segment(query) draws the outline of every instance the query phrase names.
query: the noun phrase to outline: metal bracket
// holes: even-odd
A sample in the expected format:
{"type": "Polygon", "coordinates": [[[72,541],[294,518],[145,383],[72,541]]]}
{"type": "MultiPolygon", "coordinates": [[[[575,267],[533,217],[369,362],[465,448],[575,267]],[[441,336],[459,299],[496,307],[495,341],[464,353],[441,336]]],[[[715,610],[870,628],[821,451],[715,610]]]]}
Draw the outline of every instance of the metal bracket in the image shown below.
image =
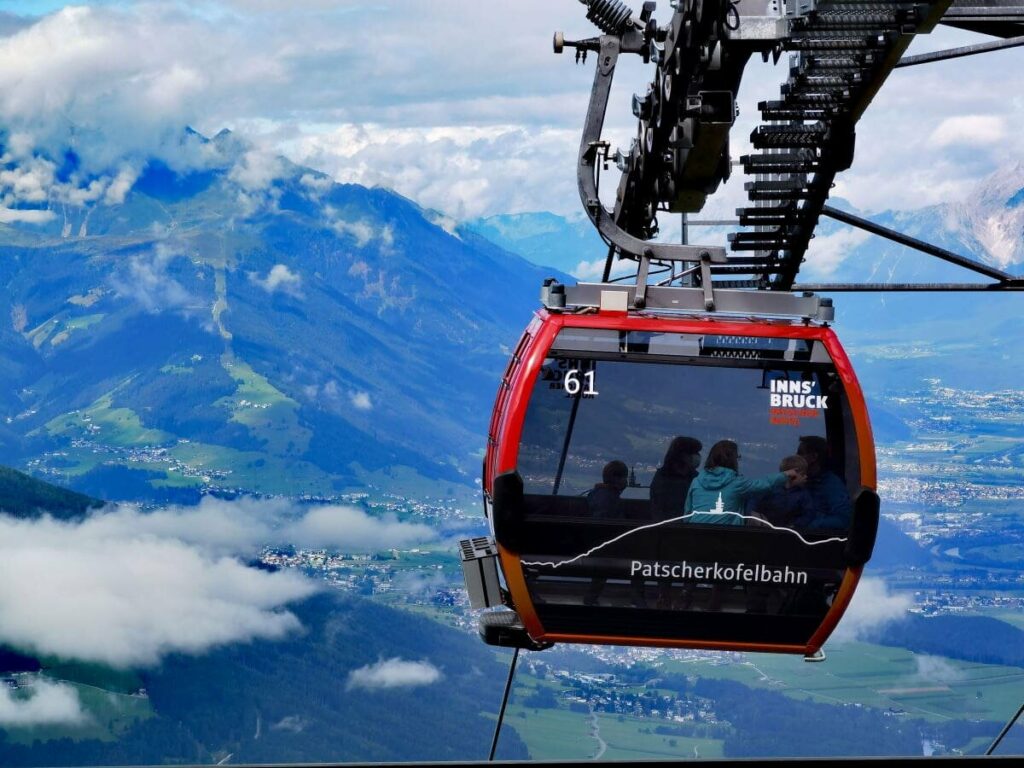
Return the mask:
{"type": "MultiPolygon", "coordinates": [[[[709,290],[705,287],[676,287],[648,285],[641,286],[603,283],[581,283],[569,287],[549,279],[541,290],[541,302],[549,310],[555,312],[569,312],[589,309],[598,310],[616,303],[620,312],[630,307],[638,310],[637,295],[643,296],[643,308],[647,310],[706,315],[709,310],[707,300],[709,290]]],[[[713,289],[713,311],[718,314],[727,315],[789,318],[826,324],[834,320],[833,300],[808,293],[798,294],[779,291],[753,291],[741,289],[713,289]]]]}
{"type": "Polygon", "coordinates": [[[658,243],[643,240],[630,234],[618,226],[612,213],[606,209],[600,200],[597,180],[599,167],[604,163],[601,148],[606,145],[601,139],[613,78],[619,55],[622,51],[638,53],[643,50],[644,36],[640,31],[631,28],[622,36],[603,35],[599,40],[599,57],[587,116],[581,141],[578,164],[578,184],[581,201],[589,217],[602,236],[623,255],[638,259],[646,255],[653,260],[699,262],[705,252],[711,253],[714,261],[726,261],[726,252],[723,247],[658,243]]]}
{"type": "Polygon", "coordinates": [[[711,259],[709,254],[702,254],[700,265],[700,270],[706,311],[715,311],[715,304],[713,284],[711,270],[711,259]]]}
{"type": "Polygon", "coordinates": [[[643,309],[646,305],[646,294],[650,263],[650,256],[648,251],[640,259],[636,281],[636,290],[634,298],[633,306],[638,309],[643,309]]]}

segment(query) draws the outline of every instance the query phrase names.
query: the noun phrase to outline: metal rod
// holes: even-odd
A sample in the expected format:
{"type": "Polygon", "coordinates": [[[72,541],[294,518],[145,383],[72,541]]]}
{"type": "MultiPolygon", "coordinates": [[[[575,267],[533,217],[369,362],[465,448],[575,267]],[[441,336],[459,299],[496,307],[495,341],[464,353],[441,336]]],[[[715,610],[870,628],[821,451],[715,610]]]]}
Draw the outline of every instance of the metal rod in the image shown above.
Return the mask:
{"type": "Polygon", "coordinates": [[[1023,703],[1016,713],[1004,727],[998,736],[986,751],[984,755],[988,756],[992,755],[1000,743],[1024,712],[1024,705],[1023,703]]]}
{"type": "Polygon", "coordinates": [[[971,283],[955,284],[933,283],[848,283],[826,284],[794,284],[790,290],[797,292],[831,293],[840,292],[1007,292],[1024,290],[1024,281],[1015,280],[993,284],[985,283],[971,283]]]}
{"type": "Polygon", "coordinates": [[[890,240],[999,281],[1015,281],[1015,276],[978,261],[955,253],[874,223],[868,220],[829,206],[823,206],[822,214],[890,240]]]}
{"type": "Polygon", "coordinates": [[[899,68],[970,56],[1005,49],[1024,46],[1024,35],[1003,40],[960,47],[902,58],[894,67],[899,68]]]}
{"type": "Polygon", "coordinates": [[[516,647],[513,654],[505,686],[501,705],[489,753],[488,762],[494,761],[501,728],[515,672],[520,649],[516,647]]]}
{"type": "Polygon", "coordinates": [[[605,265],[602,278],[602,282],[609,282],[611,272],[613,267],[613,263],[616,252],[615,246],[611,245],[609,248],[608,254],[606,258],[605,265]]]}
{"type": "Polygon", "coordinates": [[[581,389],[576,393],[571,410],[565,438],[553,487],[552,495],[557,496],[559,491],[562,479],[568,451],[571,443],[572,434],[577,416],[582,396],[582,386],[581,389]]]}
{"type": "Polygon", "coordinates": [[[982,18],[1019,19],[1024,21],[1024,5],[1004,5],[998,2],[993,5],[978,7],[962,6],[955,3],[943,16],[941,22],[954,21],[964,21],[968,19],[962,17],[982,18]]]}
{"type": "Polygon", "coordinates": [[[723,219],[721,220],[690,220],[686,223],[690,226],[741,226],[739,219],[723,219]]]}

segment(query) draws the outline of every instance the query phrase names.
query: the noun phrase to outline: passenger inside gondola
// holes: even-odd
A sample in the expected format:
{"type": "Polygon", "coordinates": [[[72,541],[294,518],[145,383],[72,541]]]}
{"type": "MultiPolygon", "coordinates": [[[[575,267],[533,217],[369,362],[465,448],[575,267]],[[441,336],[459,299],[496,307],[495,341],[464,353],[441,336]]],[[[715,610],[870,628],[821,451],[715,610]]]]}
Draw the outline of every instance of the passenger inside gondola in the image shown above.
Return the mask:
{"type": "Polygon", "coordinates": [[[806,488],[808,467],[806,459],[798,455],[785,457],[780,464],[780,471],[794,470],[798,473],[796,477],[789,477],[784,486],[772,489],[756,501],[755,510],[758,516],[775,526],[803,528],[808,526],[815,516],[815,503],[806,488]]]}
{"type": "Polygon", "coordinates": [[[827,439],[817,436],[802,436],[796,453],[807,461],[807,479],[806,488],[813,503],[813,514],[804,526],[811,529],[845,529],[850,526],[852,515],[852,506],[849,493],[845,483],[829,466],[830,451],[827,439]]]}
{"type": "Polygon", "coordinates": [[[689,519],[689,523],[729,525],[743,525],[745,521],[745,512],[747,500],[776,488],[782,488],[789,479],[796,479],[799,473],[793,468],[756,479],[745,477],[739,473],[739,448],[733,440],[722,440],[715,444],[709,452],[703,471],[698,474],[691,485],[686,498],[685,513],[693,515],[689,519]]]}
{"type": "MultiPolygon", "coordinates": [[[[674,519],[684,515],[687,495],[693,480],[697,477],[702,443],[695,438],[687,436],[677,436],[670,443],[662,463],[655,473],[650,486],[650,518],[655,522],[674,519]]],[[[669,609],[673,603],[672,580],[663,578],[658,580],[657,608],[662,609],[669,609]]],[[[659,546],[659,556],[666,559],[671,555],[659,546]]]]}
{"type": "MultiPolygon", "coordinates": [[[[593,519],[608,519],[620,517],[619,505],[620,499],[629,482],[629,469],[623,461],[613,460],[605,465],[602,472],[602,481],[594,486],[587,494],[588,509],[593,519]]],[[[596,577],[591,580],[589,588],[583,599],[583,604],[587,606],[596,606],[607,582],[606,577],[596,577]]],[[[642,577],[632,577],[631,582],[631,600],[634,607],[646,607],[644,595],[644,582],[642,577]]]]}
{"type": "Polygon", "coordinates": [[[677,436],[670,443],[661,466],[656,470],[650,486],[650,516],[654,521],[667,520],[683,515],[688,492],[693,480],[697,477],[701,451],[703,446],[699,440],[686,436],[677,436]]]}
{"type": "Polygon", "coordinates": [[[614,460],[605,465],[602,471],[602,480],[593,487],[586,495],[588,509],[592,518],[597,519],[608,519],[620,516],[618,512],[619,500],[628,484],[629,470],[625,462],[614,460]]]}

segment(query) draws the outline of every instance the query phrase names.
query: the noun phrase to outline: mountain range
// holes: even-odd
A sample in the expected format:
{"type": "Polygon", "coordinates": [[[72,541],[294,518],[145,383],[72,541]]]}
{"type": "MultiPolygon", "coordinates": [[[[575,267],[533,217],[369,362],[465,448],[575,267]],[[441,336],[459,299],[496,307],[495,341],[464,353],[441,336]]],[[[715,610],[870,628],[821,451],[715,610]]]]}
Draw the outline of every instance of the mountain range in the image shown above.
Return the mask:
{"type": "MultiPolygon", "coordinates": [[[[387,190],[337,184],[321,173],[260,152],[227,131],[210,139],[188,132],[212,160],[200,169],[177,170],[154,158],[120,202],[53,208],[48,223],[0,223],[0,374],[0,461],[93,496],[109,499],[190,500],[207,491],[326,496],[365,486],[409,491],[466,489],[475,482],[493,392],[511,346],[530,317],[541,281],[603,257],[603,247],[586,220],[544,213],[497,216],[460,224],[387,190]]],[[[1013,353],[1024,339],[1014,294],[837,295],[837,325],[869,394],[930,377],[964,388],[1012,388],[1024,374],[1024,357],[1013,353]]],[[[880,223],[1014,271],[1024,271],[1024,169],[1017,166],[986,180],[967,202],[871,216],[880,223]]],[[[954,267],[823,218],[802,280],[932,281],[973,279],[954,267]]]]}
{"type": "Polygon", "coordinates": [[[480,459],[489,403],[509,349],[529,319],[539,285],[548,272],[388,190],[336,184],[327,177],[278,157],[264,157],[227,131],[209,140],[189,133],[215,160],[201,170],[177,171],[154,159],[120,203],[62,208],[45,224],[0,224],[0,375],[0,460],[101,498],[189,499],[210,488],[277,494],[324,496],[375,483],[472,485],[480,459]]]}
{"type": "Polygon", "coordinates": [[[574,217],[566,217],[548,212],[502,214],[470,220],[462,226],[509,251],[538,265],[555,269],[591,281],[601,277],[591,265],[605,257],[607,248],[590,221],[582,212],[574,217]]]}

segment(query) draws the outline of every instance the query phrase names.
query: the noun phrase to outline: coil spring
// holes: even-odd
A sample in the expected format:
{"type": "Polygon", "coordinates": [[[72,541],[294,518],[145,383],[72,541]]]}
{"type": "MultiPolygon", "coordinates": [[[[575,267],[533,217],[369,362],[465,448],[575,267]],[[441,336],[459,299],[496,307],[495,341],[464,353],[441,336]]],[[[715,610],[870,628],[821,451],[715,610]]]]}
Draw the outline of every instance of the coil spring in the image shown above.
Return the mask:
{"type": "Polygon", "coordinates": [[[587,18],[606,34],[612,35],[622,33],[628,24],[633,14],[632,10],[620,0],[580,0],[589,4],[587,18]]]}

